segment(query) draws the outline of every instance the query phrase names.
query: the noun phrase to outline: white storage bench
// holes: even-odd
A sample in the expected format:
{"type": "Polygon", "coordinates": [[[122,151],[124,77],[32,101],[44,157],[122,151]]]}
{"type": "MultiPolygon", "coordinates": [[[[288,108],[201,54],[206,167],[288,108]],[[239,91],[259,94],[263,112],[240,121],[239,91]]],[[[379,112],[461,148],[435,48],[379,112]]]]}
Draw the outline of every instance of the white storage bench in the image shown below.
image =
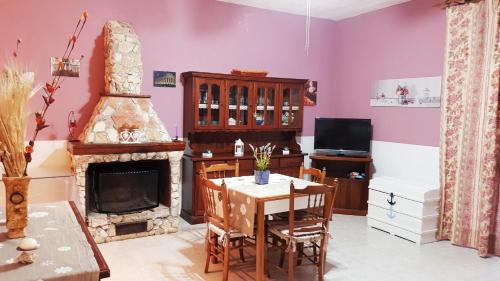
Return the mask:
{"type": "Polygon", "coordinates": [[[420,244],[436,241],[436,236],[438,220],[438,215],[439,199],[440,195],[438,187],[417,184],[390,177],[379,177],[371,180],[369,186],[368,215],[367,213],[368,226],[382,230],[411,241],[420,244]]]}

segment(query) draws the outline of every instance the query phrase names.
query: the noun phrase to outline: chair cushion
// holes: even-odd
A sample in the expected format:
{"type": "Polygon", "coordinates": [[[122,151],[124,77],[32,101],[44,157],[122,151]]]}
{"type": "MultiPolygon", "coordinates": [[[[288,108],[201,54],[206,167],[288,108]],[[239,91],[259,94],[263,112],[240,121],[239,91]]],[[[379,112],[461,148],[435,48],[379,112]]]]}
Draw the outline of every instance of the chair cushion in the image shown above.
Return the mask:
{"type": "Polygon", "coordinates": [[[322,223],[313,224],[315,225],[299,226],[295,227],[294,230],[293,236],[289,236],[289,231],[288,224],[270,224],[269,228],[269,232],[275,235],[284,240],[291,240],[294,242],[306,242],[317,241],[322,239],[322,234],[327,234],[327,231],[323,227],[322,223]]]}
{"type": "MultiPolygon", "coordinates": [[[[225,231],[222,229],[211,223],[209,223],[208,226],[209,230],[217,235],[222,238],[225,234],[225,231]]],[[[229,232],[229,237],[232,238],[237,238],[246,237],[246,235],[236,230],[231,228],[229,232]]]]}

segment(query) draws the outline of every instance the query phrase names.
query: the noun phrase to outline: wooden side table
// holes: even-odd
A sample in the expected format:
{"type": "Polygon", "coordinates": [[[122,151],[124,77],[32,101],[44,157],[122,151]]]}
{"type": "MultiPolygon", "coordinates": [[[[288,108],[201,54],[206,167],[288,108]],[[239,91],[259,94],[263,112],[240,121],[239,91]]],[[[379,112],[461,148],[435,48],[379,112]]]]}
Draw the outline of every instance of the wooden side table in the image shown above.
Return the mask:
{"type": "Polygon", "coordinates": [[[333,213],[362,216],[366,216],[368,207],[368,189],[369,181],[371,176],[370,171],[372,160],[371,156],[363,157],[355,157],[333,156],[313,154],[309,156],[312,161],[312,167],[320,169],[325,167],[327,171],[327,176],[325,180],[326,185],[332,183],[334,178],[339,178],[339,183],[333,213]],[[348,175],[351,172],[365,173],[365,179],[350,179],[348,175]]]}
{"type": "Polygon", "coordinates": [[[78,210],[74,201],[69,201],[69,204],[82,230],[85,235],[88,242],[91,248],[97,263],[99,267],[99,279],[102,279],[110,277],[110,270],[103,256],[94,240],[91,235],[85,222],[85,221],[78,210]]]}
{"type": "Polygon", "coordinates": [[[58,202],[39,204],[30,204],[28,213],[29,221],[26,231],[27,237],[36,238],[41,247],[33,251],[36,256],[34,263],[27,265],[22,265],[15,262],[20,253],[17,248],[22,239],[6,239],[5,212],[0,208],[0,280],[15,280],[19,281],[30,280],[100,280],[110,276],[110,270],[103,257],[92,238],[83,219],[78,211],[74,202],[58,202]]]}

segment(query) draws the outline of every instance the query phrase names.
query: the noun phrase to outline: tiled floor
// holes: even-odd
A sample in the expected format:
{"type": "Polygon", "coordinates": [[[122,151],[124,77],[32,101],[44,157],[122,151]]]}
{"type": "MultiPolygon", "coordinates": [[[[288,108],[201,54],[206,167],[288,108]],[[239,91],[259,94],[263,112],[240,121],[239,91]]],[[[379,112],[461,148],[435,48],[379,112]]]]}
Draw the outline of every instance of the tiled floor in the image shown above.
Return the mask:
{"type": "MultiPolygon", "coordinates": [[[[365,217],[344,216],[340,215],[334,217],[332,227],[333,239],[330,243],[327,258],[327,269],[326,280],[358,281],[404,281],[408,280],[423,281],[500,281],[500,258],[496,257],[485,259],[478,257],[475,250],[453,246],[446,241],[427,244],[420,246],[377,230],[367,228],[365,217]]],[[[175,234],[150,237],[103,244],[99,246],[111,269],[111,281],[142,280],[221,280],[221,265],[211,265],[211,273],[204,275],[204,225],[191,226],[183,222],[181,231],[175,234]]],[[[235,261],[229,276],[229,280],[252,280],[254,276],[254,260],[250,257],[245,264],[238,261],[235,254],[235,261]]],[[[317,276],[314,267],[298,268],[296,280],[315,280],[317,276]]],[[[287,276],[283,273],[271,271],[272,280],[284,280],[287,276]]]]}

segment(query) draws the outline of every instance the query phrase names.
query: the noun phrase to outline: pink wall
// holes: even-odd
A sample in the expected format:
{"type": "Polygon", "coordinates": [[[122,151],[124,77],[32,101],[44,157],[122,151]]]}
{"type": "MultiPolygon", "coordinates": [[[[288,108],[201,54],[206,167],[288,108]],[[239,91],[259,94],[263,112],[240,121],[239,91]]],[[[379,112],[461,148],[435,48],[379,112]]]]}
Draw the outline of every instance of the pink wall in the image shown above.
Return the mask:
{"type": "Polygon", "coordinates": [[[405,108],[369,107],[369,99],[374,81],[384,79],[415,77],[437,76],[441,75],[444,63],[445,21],[445,14],[444,10],[434,7],[436,0],[415,0],[410,2],[338,22],[336,26],[337,32],[335,37],[336,41],[334,52],[335,56],[334,62],[337,68],[336,83],[333,102],[335,117],[342,117],[371,118],[374,129],[374,140],[414,144],[435,146],[439,144],[440,108],[405,108]]]}
{"type": "MultiPolygon", "coordinates": [[[[335,65],[333,50],[337,40],[334,35],[334,23],[326,20],[313,19],[311,25],[311,51],[308,57],[304,51],[304,39],[305,17],[297,16],[222,3],[210,0],[150,0],[146,1],[118,0],[97,1],[67,0],[13,0],[0,2],[0,54],[5,56],[0,59],[0,66],[13,49],[17,38],[22,38],[21,61],[29,64],[36,73],[39,83],[49,79],[49,61],[51,56],[61,56],[69,35],[82,11],[87,9],[90,14],[88,25],[81,35],[74,56],[85,55],[80,78],[67,78],[47,116],[47,120],[53,126],[41,132],[40,139],[65,139],[67,135],[66,124],[68,112],[72,110],[76,111],[80,130],[88,119],[103,87],[103,46],[102,27],[108,19],[116,19],[132,22],[143,43],[144,80],[143,92],[151,95],[155,107],[172,135],[176,124],[182,132],[182,87],[179,80],[176,88],[152,88],[152,70],[170,70],[179,73],[191,70],[228,73],[232,68],[269,70],[271,76],[314,79],[319,81],[318,106],[306,108],[303,135],[313,135],[314,116],[332,116],[332,112],[335,65]]],[[[42,99],[36,96],[32,109],[36,110],[42,99]]]]}

